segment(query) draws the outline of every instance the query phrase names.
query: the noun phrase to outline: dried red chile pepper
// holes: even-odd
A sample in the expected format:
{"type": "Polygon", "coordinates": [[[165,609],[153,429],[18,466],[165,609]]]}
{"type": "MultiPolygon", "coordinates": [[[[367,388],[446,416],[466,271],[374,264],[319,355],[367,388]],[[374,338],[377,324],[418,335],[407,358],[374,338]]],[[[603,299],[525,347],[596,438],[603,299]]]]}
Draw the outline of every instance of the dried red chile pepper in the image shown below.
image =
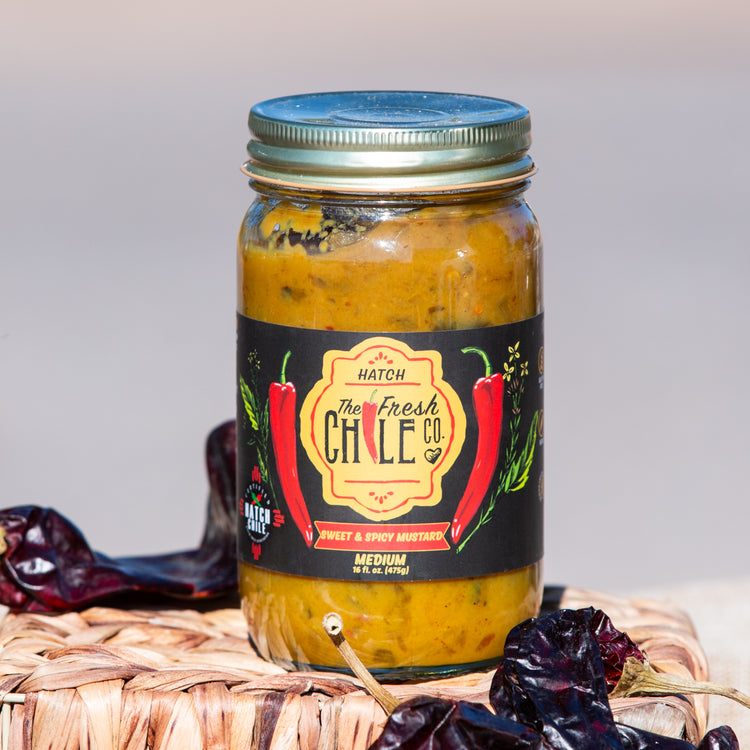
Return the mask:
{"type": "Polygon", "coordinates": [[[512,630],[506,641],[503,661],[493,680],[490,695],[491,704],[501,716],[510,714],[526,725],[542,733],[548,746],[561,750],[598,750],[602,748],[622,748],[607,697],[607,687],[601,655],[590,625],[594,609],[576,611],[562,610],[549,616],[527,621],[512,630]]]}
{"type": "MultiPolygon", "coordinates": [[[[624,750],[695,750],[695,746],[692,743],[682,740],[657,734],[625,725],[617,724],[617,729],[620,741],[624,750]]],[[[723,747],[722,750],[730,750],[730,747],[723,747]]]]}
{"type": "Polygon", "coordinates": [[[210,489],[207,519],[203,537],[198,549],[161,555],[112,558],[91,549],[81,531],[56,510],[30,505],[0,510],[0,522],[6,547],[0,565],[0,602],[15,610],[42,611],[66,610],[87,606],[106,597],[133,592],[147,592],[160,595],[195,598],[234,593],[237,584],[235,515],[236,501],[236,439],[235,424],[232,420],[211,431],[206,444],[206,458],[210,489]]]}
{"type": "MultiPolygon", "coordinates": [[[[498,714],[513,718],[542,733],[547,747],[553,750],[581,750],[603,748],[614,750],[688,750],[694,747],[691,743],[616,724],[608,700],[609,684],[620,673],[626,658],[633,657],[643,661],[643,655],[627,635],[615,629],[606,614],[593,608],[576,610],[560,610],[549,615],[525,622],[513,629],[506,640],[504,657],[493,679],[489,701],[498,714]]],[[[708,740],[719,744],[706,746],[712,750],[736,750],[734,733],[728,727],[707,736],[708,740]]]]}
{"type": "Polygon", "coordinates": [[[542,739],[540,735],[515,721],[494,714],[481,704],[437,698],[417,697],[401,704],[391,715],[380,737],[370,746],[370,750],[536,750],[542,747],[542,739]]]}
{"type": "Polygon", "coordinates": [[[285,373],[287,363],[291,352],[287,352],[283,361],[280,382],[271,383],[269,390],[269,418],[273,449],[282,491],[293,520],[308,546],[312,546],[314,534],[309,514],[299,481],[296,446],[296,387],[290,382],[286,382],[285,373]]]}
{"type": "MultiPolygon", "coordinates": [[[[489,697],[495,715],[475,704],[428,697],[413,699],[402,704],[393,712],[380,737],[369,750],[473,750],[477,748],[541,748],[549,750],[696,750],[695,746],[683,740],[663,736],[616,723],[609,706],[608,683],[618,673],[627,657],[644,658],[627,635],[615,629],[606,614],[592,608],[578,610],[561,610],[525,622],[513,629],[506,640],[505,654],[492,681],[489,697]]],[[[733,731],[727,726],[708,731],[697,750],[739,750],[737,739],[733,731]]]]}
{"type": "Polygon", "coordinates": [[[601,655],[608,692],[614,688],[622,675],[625,662],[628,657],[633,657],[644,663],[644,656],[636,644],[630,639],[628,635],[616,629],[607,615],[602,610],[594,610],[591,618],[587,620],[590,630],[596,641],[601,655]]]}
{"type": "Polygon", "coordinates": [[[739,742],[733,730],[728,726],[724,725],[710,730],[703,738],[697,747],[697,750],[739,750],[739,742]]]}
{"type": "Polygon", "coordinates": [[[475,347],[462,348],[463,353],[475,352],[483,358],[486,370],[485,376],[475,382],[472,391],[473,406],[478,425],[478,436],[475,460],[463,495],[457,507],[451,526],[451,537],[454,544],[458,542],[461,536],[479,509],[489,487],[498,463],[503,414],[503,403],[504,387],[502,374],[498,373],[492,374],[489,360],[485,352],[475,347]]]}

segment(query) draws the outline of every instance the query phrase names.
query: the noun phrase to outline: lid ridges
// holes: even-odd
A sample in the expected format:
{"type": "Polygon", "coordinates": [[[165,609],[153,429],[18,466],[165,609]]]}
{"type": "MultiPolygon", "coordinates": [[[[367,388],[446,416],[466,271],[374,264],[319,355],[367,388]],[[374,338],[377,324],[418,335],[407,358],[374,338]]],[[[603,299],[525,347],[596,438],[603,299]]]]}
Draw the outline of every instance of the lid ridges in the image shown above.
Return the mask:
{"type": "Polygon", "coordinates": [[[527,153],[531,142],[530,116],[526,108],[513,102],[484,96],[398,91],[356,91],[302,95],[269,100],[252,107],[249,118],[250,132],[248,173],[269,184],[306,184],[321,187],[368,190],[380,185],[403,189],[412,184],[417,189],[480,183],[489,184],[527,177],[532,163],[527,153]]]}
{"type": "Polygon", "coordinates": [[[274,145],[304,146],[311,148],[323,147],[337,149],[348,149],[354,147],[379,150],[400,149],[411,149],[422,150],[440,148],[469,148],[516,137],[528,136],[530,132],[529,117],[520,120],[477,126],[466,126],[455,128],[438,128],[424,129],[313,127],[259,119],[250,119],[251,132],[257,140],[274,145]]]}

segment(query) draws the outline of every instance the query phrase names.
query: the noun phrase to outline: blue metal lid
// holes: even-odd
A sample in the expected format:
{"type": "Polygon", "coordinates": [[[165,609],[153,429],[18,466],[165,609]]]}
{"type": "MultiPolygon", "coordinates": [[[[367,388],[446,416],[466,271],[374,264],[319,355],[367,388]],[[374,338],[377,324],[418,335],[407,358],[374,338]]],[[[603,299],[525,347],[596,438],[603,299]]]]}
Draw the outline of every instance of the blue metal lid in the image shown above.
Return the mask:
{"type": "Polygon", "coordinates": [[[255,105],[250,111],[249,124],[252,138],[248,144],[249,159],[244,171],[256,181],[301,188],[361,192],[408,192],[457,190],[525,180],[535,169],[527,152],[531,141],[529,112],[525,107],[510,101],[483,96],[430,92],[388,91],[352,91],[309,94],[272,99],[255,105]]]}

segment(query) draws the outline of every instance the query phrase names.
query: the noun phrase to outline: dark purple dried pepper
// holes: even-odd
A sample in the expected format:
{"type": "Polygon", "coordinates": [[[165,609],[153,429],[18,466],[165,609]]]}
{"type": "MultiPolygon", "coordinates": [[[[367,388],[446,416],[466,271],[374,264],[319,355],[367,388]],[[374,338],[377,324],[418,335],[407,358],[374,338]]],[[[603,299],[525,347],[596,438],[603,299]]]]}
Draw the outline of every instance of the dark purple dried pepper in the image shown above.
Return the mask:
{"type": "Polygon", "coordinates": [[[399,705],[391,715],[380,737],[371,745],[369,750],[542,750],[542,740],[540,735],[519,723],[494,714],[481,704],[423,696],[414,698],[399,705]]]}
{"type": "Polygon", "coordinates": [[[709,731],[703,738],[697,747],[697,750],[740,750],[739,742],[737,737],[733,730],[728,725],[723,725],[709,731]]]}
{"type": "MultiPolygon", "coordinates": [[[[625,660],[630,656],[644,662],[643,654],[629,637],[615,628],[606,614],[593,608],[577,610],[561,610],[523,623],[512,630],[506,640],[504,657],[493,679],[490,691],[490,702],[499,715],[518,720],[544,735],[544,747],[553,750],[580,750],[606,748],[613,750],[689,750],[695,747],[691,743],[615,723],[607,697],[609,683],[617,680],[625,660]]],[[[736,737],[730,727],[720,727],[706,733],[697,750],[739,750],[736,737]]]]}
{"type": "Polygon", "coordinates": [[[636,658],[639,662],[644,662],[644,656],[638,647],[627,634],[616,629],[607,615],[602,610],[594,610],[590,619],[586,619],[599,648],[603,663],[606,683],[609,691],[613,689],[622,675],[625,662],[628,657],[636,658]]]}
{"type": "MultiPolygon", "coordinates": [[[[617,724],[618,731],[624,750],[696,750],[695,746],[689,742],[683,740],[656,734],[645,730],[633,728],[626,725],[617,724]]],[[[711,730],[706,734],[698,745],[697,750],[739,750],[739,744],[736,736],[731,728],[727,726],[722,726],[711,730]]]]}
{"type": "Polygon", "coordinates": [[[504,657],[491,685],[490,702],[499,715],[515,719],[544,735],[546,745],[557,750],[601,750],[605,748],[622,749],[614,719],[609,705],[603,664],[599,647],[592,633],[593,608],[582,610],[561,610],[545,617],[528,620],[512,629],[506,640],[504,657]]]}
{"type": "Polygon", "coordinates": [[[618,724],[617,726],[618,734],[624,750],[695,750],[695,746],[691,743],[683,740],[656,734],[641,729],[637,729],[626,725],[618,724]]]}
{"type": "MultiPolygon", "coordinates": [[[[369,750],[459,750],[540,748],[544,750],[696,750],[690,742],[615,723],[608,700],[608,679],[622,672],[623,661],[631,656],[643,661],[643,655],[629,637],[614,627],[606,614],[593,608],[577,610],[561,610],[525,622],[513,629],[506,640],[504,656],[493,678],[489,696],[495,715],[479,704],[423,696],[403,703],[393,711],[380,737],[369,750]]],[[[720,727],[706,733],[697,750],[739,750],[736,736],[729,727],[720,727]]]]}
{"type": "Polygon", "coordinates": [[[237,584],[235,497],[236,434],[234,421],[229,421],[212,430],[206,442],[206,458],[210,489],[206,525],[200,546],[192,550],[161,555],[112,558],[91,549],[81,531],[56,510],[30,505],[0,510],[0,522],[6,546],[0,565],[0,602],[16,610],[39,611],[69,610],[89,605],[106,597],[129,592],[143,592],[174,597],[200,598],[235,592],[237,584]]]}

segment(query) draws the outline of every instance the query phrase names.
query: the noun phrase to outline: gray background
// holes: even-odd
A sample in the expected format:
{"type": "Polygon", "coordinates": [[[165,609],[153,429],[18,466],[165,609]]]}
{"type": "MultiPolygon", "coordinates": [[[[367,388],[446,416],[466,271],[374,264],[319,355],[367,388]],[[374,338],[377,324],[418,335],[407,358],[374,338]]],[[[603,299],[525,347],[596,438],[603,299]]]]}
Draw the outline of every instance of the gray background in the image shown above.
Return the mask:
{"type": "Polygon", "coordinates": [[[246,2],[44,0],[6,5],[0,35],[0,497],[3,506],[31,503],[54,506],[78,523],[95,548],[115,556],[190,548],[200,540],[206,499],[203,441],[210,428],[234,414],[235,235],[251,194],[238,168],[245,156],[247,110],[257,100],[284,94],[344,88],[408,88],[482,93],[521,101],[533,112],[534,157],[540,168],[529,195],[545,237],[547,580],[617,591],[747,575],[747,417],[748,233],[750,4],[737,2],[555,0],[432,2],[246,2]]]}

